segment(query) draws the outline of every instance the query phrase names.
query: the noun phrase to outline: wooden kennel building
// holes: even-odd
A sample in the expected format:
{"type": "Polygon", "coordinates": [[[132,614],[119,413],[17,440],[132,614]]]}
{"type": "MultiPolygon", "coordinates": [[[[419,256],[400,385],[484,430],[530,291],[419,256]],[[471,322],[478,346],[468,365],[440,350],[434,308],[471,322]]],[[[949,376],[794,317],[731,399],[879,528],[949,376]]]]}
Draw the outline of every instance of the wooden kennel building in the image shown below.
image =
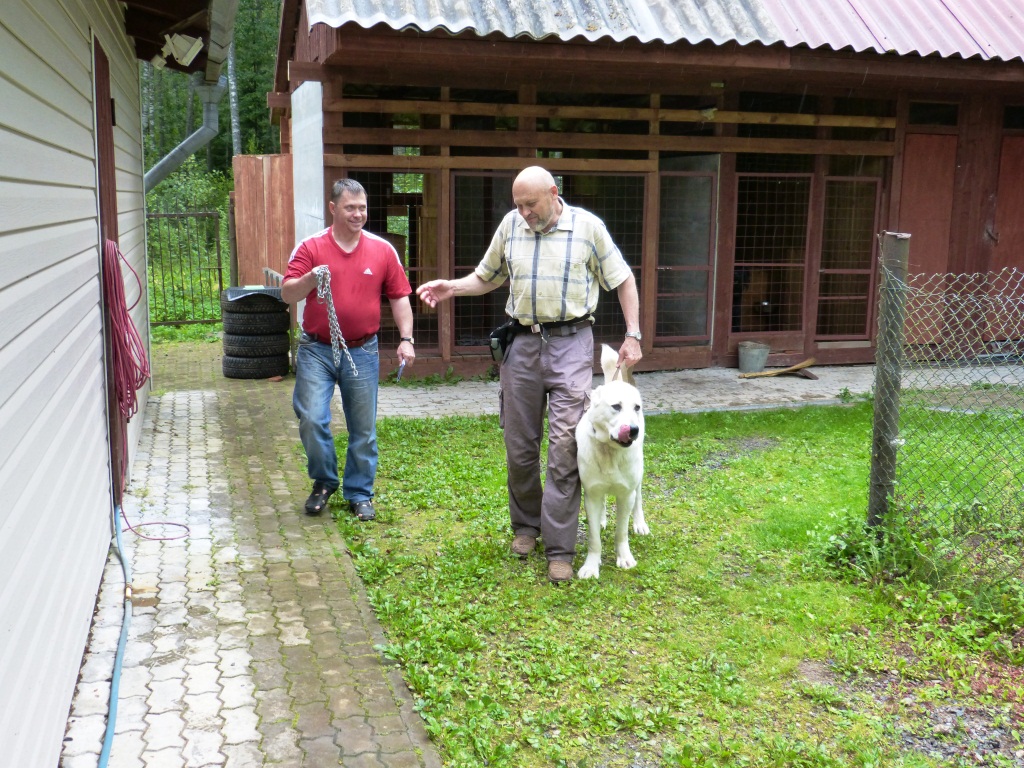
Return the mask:
{"type": "MultiPolygon", "coordinates": [[[[462,276],[474,267],[511,202],[511,180],[524,165],[543,164],[557,176],[564,199],[601,215],[635,272],[640,292],[645,370],[736,365],[737,343],[753,339],[771,345],[770,365],[790,364],[812,356],[824,364],[872,362],[878,232],[911,232],[911,270],[918,272],[982,272],[1024,262],[1024,21],[1010,0],[963,3],[909,0],[896,8],[879,0],[742,0],[598,0],[481,0],[425,6],[406,0],[284,0],[275,86],[267,101],[291,161],[296,238],[325,225],[323,197],[335,177],[352,176],[369,190],[370,230],[388,234],[405,260],[414,285],[439,276],[462,276]]],[[[436,310],[415,304],[418,369],[473,374],[490,366],[485,337],[502,318],[506,289],[445,303],[436,310]]],[[[618,345],[625,329],[615,295],[605,295],[597,315],[596,339],[618,345]]]]}

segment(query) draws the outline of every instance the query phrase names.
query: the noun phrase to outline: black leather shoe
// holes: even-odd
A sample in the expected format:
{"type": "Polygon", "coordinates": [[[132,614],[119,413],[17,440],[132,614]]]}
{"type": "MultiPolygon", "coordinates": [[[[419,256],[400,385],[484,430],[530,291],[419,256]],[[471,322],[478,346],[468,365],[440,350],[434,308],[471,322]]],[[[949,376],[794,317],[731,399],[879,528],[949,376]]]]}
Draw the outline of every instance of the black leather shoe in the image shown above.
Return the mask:
{"type": "Polygon", "coordinates": [[[350,502],[350,511],[359,521],[370,521],[375,519],[375,511],[372,503],[368,500],[350,502]]]}
{"type": "Polygon", "coordinates": [[[336,492],[336,488],[330,488],[320,481],[314,482],[312,492],[305,502],[305,514],[312,516],[319,516],[327,507],[329,498],[336,492]]]}

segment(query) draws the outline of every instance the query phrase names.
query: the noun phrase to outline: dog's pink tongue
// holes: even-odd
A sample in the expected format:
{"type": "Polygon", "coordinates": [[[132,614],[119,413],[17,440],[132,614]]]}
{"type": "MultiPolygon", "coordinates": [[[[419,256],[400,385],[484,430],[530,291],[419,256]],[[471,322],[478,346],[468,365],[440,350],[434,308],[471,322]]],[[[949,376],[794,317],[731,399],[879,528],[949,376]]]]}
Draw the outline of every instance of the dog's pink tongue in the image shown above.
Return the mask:
{"type": "Polygon", "coordinates": [[[624,424],[620,425],[618,437],[619,442],[625,443],[629,442],[630,438],[630,429],[629,425],[624,424]]]}

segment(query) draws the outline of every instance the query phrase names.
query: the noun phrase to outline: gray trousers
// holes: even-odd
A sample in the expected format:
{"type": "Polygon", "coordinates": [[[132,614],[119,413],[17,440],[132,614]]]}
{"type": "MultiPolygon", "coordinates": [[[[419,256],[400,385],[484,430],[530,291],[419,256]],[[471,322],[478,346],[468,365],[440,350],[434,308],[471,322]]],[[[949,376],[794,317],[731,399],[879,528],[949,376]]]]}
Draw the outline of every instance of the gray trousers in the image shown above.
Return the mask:
{"type": "Polygon", "coordinates": [[[517,335],[507,350],[500,368],[500,411],[506,449],[511,526],[514,533],[542,538],[548,560],[572,561],[575,554],[581,495],[575,429],[582,415],[592,386],[593,348],[593,329],[586,327],[569,336],[550,336],[545,341],[541,335],[527,332],[517,335]],[[542,488],[540,472],[540,450],[546,410],[548,421],[548,448],[546,478],[542,488]]]}

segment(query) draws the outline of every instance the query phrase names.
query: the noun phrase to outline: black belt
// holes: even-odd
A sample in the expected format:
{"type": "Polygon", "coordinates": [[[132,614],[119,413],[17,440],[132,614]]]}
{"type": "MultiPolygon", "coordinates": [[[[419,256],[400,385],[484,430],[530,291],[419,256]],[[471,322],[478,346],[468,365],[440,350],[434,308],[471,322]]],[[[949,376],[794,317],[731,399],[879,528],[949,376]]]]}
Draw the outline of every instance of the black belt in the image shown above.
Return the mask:
{"type": "MultiPolygon", "coordinates": [[[[375,336],[374,332],[363,337],[352,340],[345,339],[345,345],[351,349],[360,347],[375,336]]],[[[324,337],[303,331],[308,340],[318,343],[330,345],[331,341],[330,336],[324,337]]]]}
{"type": "Polygon", "coordinates": [[[566,336],[576,334],[578,330],[584,327],[590,327],[592,324],[591,318],[589,317],[542,323],[521,327],[522,332],[528,331],[541,334],[547,336],[553,335],[558,336],[566,336]]]}

